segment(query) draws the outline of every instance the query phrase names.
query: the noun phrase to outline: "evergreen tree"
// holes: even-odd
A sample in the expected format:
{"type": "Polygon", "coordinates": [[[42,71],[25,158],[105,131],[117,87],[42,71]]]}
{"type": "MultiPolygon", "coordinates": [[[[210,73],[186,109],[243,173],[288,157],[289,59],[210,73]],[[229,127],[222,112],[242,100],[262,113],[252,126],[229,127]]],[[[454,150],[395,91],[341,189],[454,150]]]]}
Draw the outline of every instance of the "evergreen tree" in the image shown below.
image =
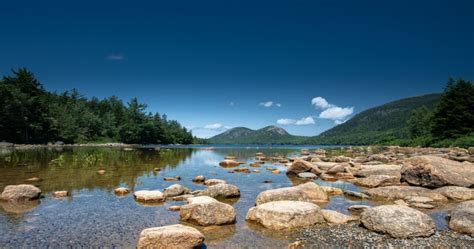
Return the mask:
{"type": "Polygon", "coordinates": [[[420,107],[420,108],[413,110],[409,120],[408,121],[408,126],[410,137],[410,138],[415,139],[413,138],[425,137],[430,136],[431,132],[432,122],[432,112],[425,106],[420,107]]]}

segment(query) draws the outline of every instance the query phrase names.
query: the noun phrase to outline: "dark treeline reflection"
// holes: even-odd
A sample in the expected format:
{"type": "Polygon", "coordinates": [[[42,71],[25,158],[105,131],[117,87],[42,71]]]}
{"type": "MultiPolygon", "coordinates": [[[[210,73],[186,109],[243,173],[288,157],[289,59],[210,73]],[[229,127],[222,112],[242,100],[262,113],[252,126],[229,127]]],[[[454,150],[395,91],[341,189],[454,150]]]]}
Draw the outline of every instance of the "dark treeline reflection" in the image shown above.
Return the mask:
{"type": "Polygon", "coordinates": [[[123,184],[133,188],[137,177],[152,172],[154,168],[174,167],[192,155],[192,149],[179,149],[155,151],[151,150],[141,150],[125,151],[121,149],[107,148],[79,148],[59,150],[52,148],[30,150],[13,150],[0,152],[0,190],[10,184],[28,183],[27,179],[38,176],[42,181],[31,183],[39,186],[45,194],[52,191],[63,190],[73,191],[83,189],[92,189],[97,188],[111,190],[123,184]],[[101,175],[96,171],[105,169],[105,174],[101,175]]]}

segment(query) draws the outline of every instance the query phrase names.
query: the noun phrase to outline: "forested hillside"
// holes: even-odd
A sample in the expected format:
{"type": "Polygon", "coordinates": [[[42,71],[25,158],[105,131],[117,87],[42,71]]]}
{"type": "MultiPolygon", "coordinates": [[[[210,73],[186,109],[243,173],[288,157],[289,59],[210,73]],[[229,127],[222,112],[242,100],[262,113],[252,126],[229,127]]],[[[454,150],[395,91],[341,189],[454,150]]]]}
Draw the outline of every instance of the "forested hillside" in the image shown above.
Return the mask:
{"type": "Polygon", "coordinates": [[[0,141],[6,141],[16,143],[45,143],[59,141],[67,143],[108,142],[168,144],[173,143],[188,144],[193,142],[192,133],[174,120],[168,120],[165,115],[146,113],[146,105],[133,98],[126,104],[114,96],[103,99],[93,98],[88,99],[74,89],[59,94],[46,91],[32,73],[25,69],[13,70],[12,75],[5,76],[0,81],[0,141]]]}
{"type": "Polygon", "coordinates": [[[213,137],[209,139],[209,143],[218,144],[296,144],[300,143],[308,137],[299,136],[295,136],[290,134],[285,130],[279,127],[275,126],[268,126],[258,130],[253,130],[248,128],[242,127],[237,127],[229,130],[213,137]]]}

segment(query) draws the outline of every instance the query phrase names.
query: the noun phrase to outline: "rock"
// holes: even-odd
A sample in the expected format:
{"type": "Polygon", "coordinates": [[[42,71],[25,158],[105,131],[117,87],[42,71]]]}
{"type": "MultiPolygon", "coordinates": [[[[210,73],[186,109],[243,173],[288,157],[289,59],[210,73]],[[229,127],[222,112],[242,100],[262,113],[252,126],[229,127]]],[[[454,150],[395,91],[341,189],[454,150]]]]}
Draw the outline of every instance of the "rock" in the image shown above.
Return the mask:
{"type": "Polygon", "coordinates": [[[261,167],[262,163],[260,162],[252,162],[254,163],[250,163],[250,167],[261,167]]]}
{"type": "Polygon", "coordinates": [[[236,157],[235,156],[227,155],[229,156],[225,156],[224,159],[227,160],[236,160],[236,157]]]}
{"type": "Polygon", "coordinates": [[[449,228],[458,232],[468,234],[474,238],[474,201],[467,201],[463,202],[454,208],[451,212],[451,217],[449,223],[449,228]]]}
{"type": "Polygon", "coordinates": [[[287,174],[297,174],[305,172],[310,172],[316,174],[321,174],[321,170],[315,165],[314,165],[310,162],[298,159],[299,160],[295,160],[292,164],[287,170],[287,174]]]}
{"type": "Polygon", "coordinates": [[[136,249],[146,249],[155,248],[159,249],[176,248],[188,249],[197,248],[201,248],[205,239],[204,235],[196,229],[191,227],[178,224],[176,225],[167,226],[144,229],[140,234],[138,243],[136,249]]]}
{"type": "Polygon", "coordinates": [[[429,216],[415,209],[399,205],[382,205],[376,207],[370,208],[364,211],[361,215],[361,222],[363,226],[372,231],[384,233],[391,235],[392,237],[399,238],[427,237],[435,233],[435,223],[429,216]]]}
{"type": "Polygon", "coordinates": [[[370,208],[371,208],[371,206],[363,205],[351,205],[353,206],[349,206],[348,209],[351,213],[356,214],[360,214],[364,211],[370,208]]]}
{"type": "Polygon", "coordinates": [[[318,206],[312,203],[299,201],[273,201],[250,208],[246,216],[246,220],[256,222],[267,228],[274,230],[279,230],[306,227],[324,222],[324,219],[322,215],[321,210],[318,206]]]}
{"type": "Polygon", "coordinates": [[[240,165],[244,163],[233,161],[235,160],[224,160],[219,163],[219,165],[222,167],[235,167],[240,165]]]}
{"type": "Polygon", "coordinates": [[[305,179],[316,179],[317,177],[317,175],[313,173],[309,172],[301,172],[303,173],[299,173],[296,175],[300,178],[305,179]]]}
{"type": "Polygon", "coordinates": [[[348,190],[343,190],[343,193],[348,196],[355,197],[355,198],[368,199],[369,197],[369,196],[363,193],[359,192],[352,191],[348,190]]]}
{"type": "Polygon", "coordinates": [[[340,173],[336,173],[334,176],[339,179],[352,179],[356,178],[351,174],[353,173],[347,172],[338,172],[340,173]]]}
{"type": "Polygon", "coordinates": [[[42,179],[38,177],[33,177],[26,179],[26,181],[31,182],[37,182],[42,181],[42,179]]]}
{"type": "Polygon", "coordinates": [[[154,171],[158,172],[161,171],[161,168],[154,168],[154,171]]]}
{"type": "Polygon", "coordinates": [[[276,170],[272,170],[271,173],[274,174],[280,174],[280,170],[274,169],[276,170]]]}
{"type": "Polygon", "coordinates": [[[226,181],[219,179],[207,179],[209,180],[205,180],[204,185],[210,186],[220,184],[226,184],[226,181]]]}
{"type": "Polygon", "coordinates": [[[32,185],[28,184],[21,184],[17,185],[7,185],[0,196],[0,200],[11,201],[15,202],[22,201],[27,201],[39,199],[41,194],[41,190],[38,188],[32,185]]]}
{"type": "Polygon", "coordinates": [[[400,178],[400,172],[402,167],[399,165],[395,165],[382,164],[378,165],[362,165],[360,170],[353,172],[354,176],[359,177],[368,177],[372,175],[384,175],[395,176],[399,178],[400,178]]]}
{"type": "Polygon", "coordinates": [[[115,194],[118,195],[125,195],[131,192],[130,191],[128,188],[122,187],[118,187],[120,188],[116,188],[114,191],[115,194]]]}
{"type": "Polygon", "coordinates": [[[250,169],[246,168],[236,168],[238,169],[234,169],[233,172],[240,173],[251,173],[250,169]]]}
{"type": "Polygon", "coordinates": [[[310,152],[306,149],[302,149],[300,153],[303,157],[304,156],[310,155],[310,152]]]}
{"type": "Polygon", "coordinates": [[[368,161],[378,161],[383,163],[387,163],[391,160],[388,157],[382,154],[374,154],[368,157],[368,161]]]}
{"type": "Polygon", "coordinates": [[[328,186],[320,186],[323,190],[325,192],[329,195],[343,195],[343,191],[342,189],[328,186]]]}
{"type": "Polygon", "coordinates": [[[163,178],[165,182],[166,181],[180,181],[181,179],[181,177],[180,176],[176,176],[174,177],[165,177],[163,178]]]}
{"type": "Polygon", "coordinates": [[[404,200],[409,204],[416,203],[433,204],[434,202],[434,200],[428,197],[422,196],[409,196],[404,198],[404,200]]]}
{"type": "Polygon", "coordinates": [[[435,208],[435,206],[431,204],[422,203],[414,202],[409,204],[410,207],[418,208],[427,209],[431,209],[435,208]]]}
{"type": "Polygon", "coordinates": [[[405,159],[401,174],[401,180],[410,183],[408,184],[432,188],[436,188],[450,185],[466,187],[470,187],[474,185],[474,164],[468,163],[463,163],[435,156],[419,156],[405,159]]]}
{"type": "Polygon", "coordinates": [[[358,178],[354,183],[361,186],[373,188],[375,187],[384,186],[396,185],[400,184],[400,178],[396,176],[384,175],[371,175],[365,178],[358,178]]]}
{"type": "Polygon", "coordinates": [[[165,196],[161,191],[157,190],[140,190],[142,191],[137,191],[133,194],[135,199],[140,202],[158,202],[165,201],[165,196]]]}
{"type": "Polygon", "coordinates": [[[254,155],[257,157],[265,157],[265,154],[261,152],[258,152],[254,155]]]}
{"type": "Polygon", "coordinates": [[[407,204],[404,200],[400,199],[395,201],[394,200],[394,204],[398,205],[407,206],[408,206],[408,202],[407,204]]]}
{"type": "Polygon", "coordinates": [[[181,206],[173,205],[175,206],[170,206],[168,209],[171,211],[179,211],[181,208],[181,206]]]}
{"type": "Polygon", "coordinates": [[[432,199],[437,202],[440,201],[447,201],[447,198],[443,195],[432,190],[420,187],[410,186],[388,186],[384,187],[381,187],[370,189],[363,192],[368,195],[373,199],[392,200],[403,199],[409,196],[423,196],[428,197],[432,199]]]}
{"type": "Polygon", "coordinates": [[[335,176],[324,173],[323,172],[320,176],[321,179],[325,181],[337,181],[337,178],[335,176]]]}
{"type": "Polygon", "coordinates": [[[188,199],[188,204],[181,207],[180,210],[180,219],[184,221],[191,222],[195,223],[202,226],[231,224],[235,223],[236,219],[236,214],[235,210],[231,205],[220,202],[211,197],[205,196],[201,196],[188,199]]]}
{"type": "Polygon", "coordinates": [[[52,196],[55,198],[63,198],[68,196],[69,194],[69,192],[67,191],[56,191],[52,193],[52,196]]]}
{"type": "Polygon", "coordinates": [[[205,177],[203,175],[199,175],[195,177],[194,177],[192,181],[197,183],[201,183],[205,181],[205,177]]]}
{"type": "Polygon", "coordinates": [[[349,167],[350,169],[350,165],[347,163],[341,163],[337,164],[328,169],[325,173],[330,174],[342,173],[346,172],[350,172],[349,167]]]}
{"type": "Polygon", "coordinates": [[[296,241],[292,243],[289,244],[287,248],[290,249],[299,249],[303,247],[304,247],[304,243],[302,241],[298,240],[299,241],[296,241]]]}
{"type": "Polygon", "coordinates": [[[286,200],[291,201],[303,201],[317,203],[321,202],[325,202],[329,200],[328,196],[324,190],[319,186],[313,182],[308,182],[297,186],[281,188],[268,190],[262,192],[257,196],[256,203],[258,205],[269,202],[286,200]]]}
{"type": "Polygon", "coordinates": [[[209,196],[215,198],[233,198],[238,197],[240,196],[240,192],[239,188],[234,185],[228,184],[216,184],[218,185],[213,185],[204,190],[199,193],[200,196],[209,196]]]}
{"type": "Polygon", "coordinates": [[[106,173],[106,171],[104,170],[99,170],[96,172],[100,175],[102,175],[106,173]]]}
{"type": "Polygon", "coordinates": [[[358,220],[358,218],[350,216],[337,212],[337,211],[322,209],[321,211],[324,218],[327,223],[334,224],[340,224],[349,223],[347,222],[358,220]]]}
{"type": "Polygon", "coordinates": [[[434,190],[434,191],[443,195],[449,199],[451,199],[457,201],[462,201],[473,200],[474,198],[474,189],[467,188],[463,187],[453,186],[446,186],[444,187],[438,188],[434,190]]]}
{"type": "Polygon", "coordinates": [[[339,163],[331,162],[317,162],[313,164],[315,165],[320,169],[324,171],[328,170],[329,169],[335,165],[339,163]]]}
{"type": "Polygon", "coordinates": [[[164,192],[163,192],[166,197],[172,197],[181,195],[186,194],[187,194],[190,192],[189,189],[186,188],[179,184],[174,184],[168,187],[169,188],[164,189],[164,192]]]}
{"type": "Polygon", "coordinates": [[[174,201],[187,201],[188,198],[192,198],[196,196],[193,195],[191,194],[183,194],[185,195],[181,195],[170,198],[174,201]]]}

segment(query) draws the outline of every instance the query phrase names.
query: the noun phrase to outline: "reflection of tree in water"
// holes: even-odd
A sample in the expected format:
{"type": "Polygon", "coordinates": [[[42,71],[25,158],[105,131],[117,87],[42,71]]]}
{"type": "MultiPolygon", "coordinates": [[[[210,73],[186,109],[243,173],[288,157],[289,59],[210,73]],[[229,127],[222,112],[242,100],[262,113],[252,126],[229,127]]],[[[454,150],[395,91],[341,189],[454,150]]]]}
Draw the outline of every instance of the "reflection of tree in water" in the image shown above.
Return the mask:
{"type": "Polygon", "coordinates": [[[137,178],[149,172],[153,172],[153,168],[175,167],[182,162],[192,154],[192,149],[178,149],[157,151],[151,150],[140,150],[126,151],[116,148],[70,148],[63,151],[57,151],[53,149],[16,150],[11,153],[0,156],[0,188],[10,184],[26,183],[26,179],[35,176],[41,177],[42,181],[34,184],[39,186],[44,193],[59,190],[66,190],[70,191],[97,188],[111,190],[123,184],[133,187],[137,178]],[[100,175],[96,172],[100,169],[104,169],[107,173],[100,175]]]}

